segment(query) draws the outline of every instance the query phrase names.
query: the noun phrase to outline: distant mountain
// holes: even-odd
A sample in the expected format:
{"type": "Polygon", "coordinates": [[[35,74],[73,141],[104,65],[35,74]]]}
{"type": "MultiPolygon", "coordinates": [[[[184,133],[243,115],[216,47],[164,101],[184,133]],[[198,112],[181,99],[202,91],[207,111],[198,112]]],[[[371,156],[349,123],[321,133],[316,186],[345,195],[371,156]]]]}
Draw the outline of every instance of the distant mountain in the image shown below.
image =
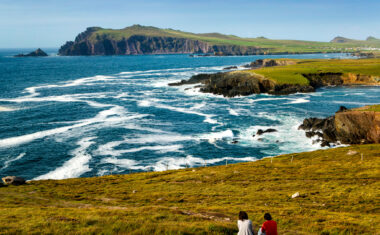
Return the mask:
{"type": "Polygon", "coordinates": [[[372,36],[368,36],[370,37],[367,37],[366,41],[373,41],[380,40],[380,39],[376,38],[372,36]]]}
{"type": "MultiPolygon", "coordinates": [[[[106,29],[99,27],[90,27],[76,37],[74,41],[68,41],[59,49],[59,55],[126,55],[149,54],[182,54],[187,53],[194,54],[237,55],[274,54],[315,53],[337,52],[344,51],[346,46],[335,43],[292,40],[273,40],[262,37],[254,38],[242,38],[232,35],[226,35],[218,33],[205,33],[199,34],[170,29],[163,29],[150,26],[135,25],[121,29],[106,29]]],[[[356,46],[361,46],[363,41],[360,42],[354,41],[356,46]]]]}
{"type": "Polygon", "coordinates": [[[344,37],[338,36],[336,37],[329,42],[336,43],[344,43],[354,41],[351,39],[346,38],[344,37]]]}

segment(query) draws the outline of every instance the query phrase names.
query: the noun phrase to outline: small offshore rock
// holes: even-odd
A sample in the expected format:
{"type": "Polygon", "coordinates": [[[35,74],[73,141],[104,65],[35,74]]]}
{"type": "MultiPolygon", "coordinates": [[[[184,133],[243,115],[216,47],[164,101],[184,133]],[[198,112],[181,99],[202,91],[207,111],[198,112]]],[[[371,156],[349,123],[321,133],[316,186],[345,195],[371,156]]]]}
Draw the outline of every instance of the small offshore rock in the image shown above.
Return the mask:
{"type": "Polygon", "coordinates": [[[13,56],[16,57],[44,57],[49,55],[47,54],[42,50],[39,47],[38,49],[34,51],[27,54],[20,54],[13,56]]]}
{"type": "Polygon", "coordinates": [[[20,185],[25,184],[26,180],[21,177],[13,176],[5,176],[7,177],[3,177],[2,180],[3,181],[5,185],[16,185],[16,186],[20,185]]]}
{"type": "Polygon", "coordinates": [[[277,132],[277,130],[272,128],[270,128],[265,130],[259,129],[256,134],[259,135],[261,135],[265,133],[277,132]]]}
{"type": "Polygon", "coordinates": [[[235,69],[239,68],[236,66],[231,66],[223,68],[223,70],[228,70],[235,69]]]}

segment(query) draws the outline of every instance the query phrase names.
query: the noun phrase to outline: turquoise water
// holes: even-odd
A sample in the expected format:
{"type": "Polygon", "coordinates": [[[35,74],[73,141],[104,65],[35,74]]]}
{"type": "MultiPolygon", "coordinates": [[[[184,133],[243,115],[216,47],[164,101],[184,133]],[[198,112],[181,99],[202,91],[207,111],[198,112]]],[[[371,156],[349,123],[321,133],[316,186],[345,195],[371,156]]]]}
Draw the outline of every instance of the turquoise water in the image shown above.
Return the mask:
{"type": "MultiPolygon", "coordinates": [[[[320,89],[317,93],[276,96],[263,94],[244,97],[229,98],[201,93],[190,87],[168,87],[166,83],[187,79],[192,75],[202,72],[216,72],[229,65],[242,65],[260,58],[278,58],[283,56],[205,57],[190,57],[186,55],[106,56],[82,57],[54,57],[56,50],[48,50],[51,56],[44,58],[14,58],[10,56],[30,50],[0,50],[0,175],[16,175],[31,179],[57,179],[143,171],[175,169],[193,166],[213,165],[254,160],[279,154],[320,149],[319,145],[313,145],[311,140],[304,137],[304,132],[296,129],[304,118],[311,116],[325,117],[331,115],[342,105],[350,108],[379,102],[380,87],[341,87],[320,89]],[[259,128],[274,128],[279,131],[258,136],[253,136],[259,128]]],[[[342,58],[344,54],[314,55],[285,55],[292,58],[342,58]]]]}

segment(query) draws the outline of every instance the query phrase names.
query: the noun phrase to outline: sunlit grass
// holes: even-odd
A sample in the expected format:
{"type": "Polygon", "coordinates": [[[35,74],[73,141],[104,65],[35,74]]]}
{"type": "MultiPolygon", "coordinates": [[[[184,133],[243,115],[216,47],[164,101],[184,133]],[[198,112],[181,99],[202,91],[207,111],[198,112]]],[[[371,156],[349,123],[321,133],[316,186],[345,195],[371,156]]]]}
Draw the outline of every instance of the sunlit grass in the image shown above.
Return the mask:
{"type": "Polygon", "coordinates": [[[61,180],[31,181],[27,185],[0,187],[0,233],[18,233],[31,234],[36,233],[87,234],[109,234],[113,233],[132,234],[232,234],[237,232],[236,227],[237,213],[245,209],[256,228],[263,222],[263,213],[270,212],[279,224],[279,234],[371,234],[375,231],[380,231],[380,223],[378,203],[380,182],[380,144],[356,146],[285,155],[271,159],[267,158],[260,161],[223,166],[131,174],[99,177],[61,180]],[[291,195],[299,191],[302,196],[291,200],[291,195]],[[357,152],[352,155],[346,155],[351,150],[357,152]]]}
{"type": "Polygon", "coordinates": [[[339,73],[346,74],[350,73],[354,74],[369,75],[376,76],[380,78],[380,59],[328,59],[330,60],[322,59],[315,59],[311,60],[305,59],[294,59],[291,61],[296,61],[298,64],[283,66],[267,67],[250,71],[264,76],[275,81],[279,84],[299,84],[306,85],[310,83],[302,74],[319,73],[339,73]]]}

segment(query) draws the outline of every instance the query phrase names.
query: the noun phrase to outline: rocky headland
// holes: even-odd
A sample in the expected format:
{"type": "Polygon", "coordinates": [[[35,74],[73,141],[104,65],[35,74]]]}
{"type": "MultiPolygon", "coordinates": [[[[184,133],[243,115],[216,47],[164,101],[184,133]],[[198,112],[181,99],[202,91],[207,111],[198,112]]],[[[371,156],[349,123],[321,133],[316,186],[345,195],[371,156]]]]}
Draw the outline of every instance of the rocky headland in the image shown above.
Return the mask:
{"type": "Polygon", "coordinates": [[[315,141],[321,143],[321,146],[327,146],[339,144],[365,144],[380,143],[380,105],[375,105],[349,110],[343,106],[334,114],[336,115],[324,119],[316,118],[306,118],[300,126],[299,129],[305,130],[306,137],[315,139],[315,141]]]}
{"type": "MultiPolygon", "coordinates": [[[[257,60],[247,65],[243,65],[247,69],[228,72],[222,72],[211,74],[200,74],[192,76],[189,80],[183,80],[179,82],[169,84],[169,86],[174,86],[194,84],[198,84],[201,92],[217,94],[227,97],[244,96],[254,94],[266,93],[276,95],[285,95],[300,92],[312,92],[321,87],[328,86],[353,85],[380,85],[379,66],[372,60],[368,67],[366,63],[370,60],[363,60],[362,70],[358,69],[358,60],[334,60],[316,61],[322,63],[321,68],[316,67],[315,61],[305,60],[273,59],[264,59],[262,60],[257,60]],[[352,71],[348,70],[344,71],[350,63],[357,67],[353,68],[349,67],[352,71]],[[277,67],[274,69],[268,70],[268,67],[277,67]],[[336,63],[336,67],[329,68],[336,63]],[[370,65],[370,70],[366,71],[370,65]],[[323,66],[327,66],[326,70],[323,66]],[[309,66],[314,69],[309,69],[309,66]]],[[[230,69],[235,67],[226,67],[230,69]]]]}
{"type": "Polygon", "coordinates": [[[27,54],[20,54],[13,56],[16,57],[44,57],[49,55],[42,50],[43,49],[38,48],[38,49],[27,54]]]}
{"type": "Polygon", "coordinates": [[[90,27],[76,37],[74,41],[67,41],[59,50],[59,55],[128,55],[151,54],[188,54],[186,53],[197,54],[230,55],[253,55],[263,53],[263,48],[251,46],[245,46],[222,44],[214,44],[191,37],[186,37],[182,35],[168,32],[158,28],[135,25],[122,30],[125,36],[118,37],[110,33],[99,34],[105,30],[99,27],[90,27]]]}

